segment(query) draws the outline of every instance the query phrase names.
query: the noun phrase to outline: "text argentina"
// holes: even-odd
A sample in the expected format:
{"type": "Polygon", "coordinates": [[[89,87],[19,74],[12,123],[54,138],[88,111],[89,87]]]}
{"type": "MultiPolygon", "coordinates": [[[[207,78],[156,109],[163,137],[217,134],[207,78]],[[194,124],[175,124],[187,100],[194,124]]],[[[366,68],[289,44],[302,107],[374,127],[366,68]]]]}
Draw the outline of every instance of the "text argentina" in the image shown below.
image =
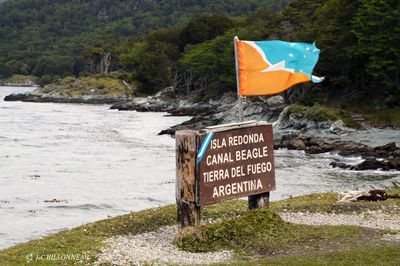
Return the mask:
{"type": "Polygon", "coordinates": [[[215,198],[232,195],[249,192],[250,191],[256,191],[262,189],[263,187],[260,179],[257,179],[253,180],[238,182],[217,186],[219,187],[214,187],[213,192],[213,198],[215,198]]]}

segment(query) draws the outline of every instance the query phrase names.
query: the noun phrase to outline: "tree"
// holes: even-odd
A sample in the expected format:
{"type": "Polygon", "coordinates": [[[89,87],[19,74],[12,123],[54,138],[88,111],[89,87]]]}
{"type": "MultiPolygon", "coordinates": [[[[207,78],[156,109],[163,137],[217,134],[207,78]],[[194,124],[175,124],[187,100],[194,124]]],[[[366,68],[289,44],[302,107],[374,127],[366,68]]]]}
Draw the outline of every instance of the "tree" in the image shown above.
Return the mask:
{"type": "Polygon", "coordinates": [[[74,63],[72,58],[68,56],[47,55],[41,57],[33,70],[33,74],[37,76],[47,75],[51,75],[64,76],[72,75],[74,66],[74,63]]]}
{"type": "Polygon", "coordinates": [[[227,30],[231,29],[234,25],[233,21],[229,18],[225,16],[217,15],[211,15],[209,16],[204,16],[194,19],[183,29],[180,37],[181,41],[183,47],[188,44],[196,44],[213,39],[220,35],[224,34],[227,30]]]}
{"type": "Polygon", "coordinates": [[[10,60],[2,66],[2,72],[5,77],[8,77],[13,75],[14,74],[19,74],[24,75],[28,74],[29,70],[29,69],[28,65],[23,62],[15,60],[10,60]]]}
{"type": "Polygon", "coordinates": [[[361,0],[362,5],[356,13],[353,22],[353,32],[357,37],[357,45],[353,52],[356,55],[365,59],[365,67],[369,75],[377,82],[381,82],[387,87],[392,90],[397,90],[397,94],[400,95],[400,2],[396,0],[361,0]]]}
{"type": "Polygon", "coordinates": [[[173,68],[173,62],[170,57],[169,53],[173,47],[172,45],[160,42],[152,45],[149,49],[143,56],[142,61],[138,68],[136,78],[142,85],[140,89],[141,92],[149,93],[153,93],[159,90],[171,85],[171,80],[173,68]]]}
{"type": "Polygon", "coordinates": [[[327,82],[331,83],[333,87],[342,90],[347,87],[353,87],[355,79],[355,68],[360,67],[356,59],[351,53],[351,51],[356,43],[356,37],[352,30],[352,20],[353,14],[357,12],[360,4],[359,1],[333,0],[327,0],[316,12],[316,17],[310,28],[315,36],[315,40],[318,46],[321,50],[321,55],[317,67],[320,73],[328,77],[327,82]]]}
{"type": "Polygon", "coordinates": [[[191,47],[185,52],[179,62],[186,68],[193,69],[195,76],[205,76],[209,77],[208,83],[217,82],[225,85],[231,88],[235,87],[235,70],[234,57],[233,42],[234,32],[227,32],[227,33],[212,40],[191,47]]]}

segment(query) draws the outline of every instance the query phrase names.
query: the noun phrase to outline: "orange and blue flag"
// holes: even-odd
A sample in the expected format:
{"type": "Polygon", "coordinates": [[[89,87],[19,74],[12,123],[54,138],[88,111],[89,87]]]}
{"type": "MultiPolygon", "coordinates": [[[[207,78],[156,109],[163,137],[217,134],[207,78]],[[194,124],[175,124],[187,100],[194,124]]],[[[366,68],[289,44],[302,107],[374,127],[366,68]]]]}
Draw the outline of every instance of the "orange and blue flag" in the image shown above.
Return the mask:
{"type": "Polygon", "coordinates": [[[239,95],[246,96],[252,96],[278,94],[296,84],[311,81],[315,83],[321,82],[324,78],[320,78],[312,75],[313,70],[319,59],[320,50],[313,44],[299,42],[269,41],[243,41],[237,40],[237,50],[239,74],[239,95]]]}

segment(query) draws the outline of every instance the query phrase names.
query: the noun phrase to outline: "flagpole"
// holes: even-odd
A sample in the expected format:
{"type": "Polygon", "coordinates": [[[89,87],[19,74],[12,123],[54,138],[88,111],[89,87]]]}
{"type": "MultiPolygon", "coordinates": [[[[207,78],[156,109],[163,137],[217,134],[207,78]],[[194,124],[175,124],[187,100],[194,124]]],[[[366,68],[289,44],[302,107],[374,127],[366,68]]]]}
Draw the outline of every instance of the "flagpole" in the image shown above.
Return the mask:
{"type": "Polygon", "coordinates": [[[239,122],[243,122],[244,121],[243,104],[243,98],[240,94],[240,74],[239,70],[238,53],[238,49],[237,44],[239,39],[238,36],[235,36],[234,38],[234,42],[235,60],[236,73],[237,89],[238,102],[239,114],[239,122]]]}
{"type": "MultiPolygon", "coordinates": [[[[244,122],[243,98],[245,98],[240,95],[240,77],[238,53],[238,43],[239,39],[236,35],[234,38],[235,64],[236,68],[237,92],[238,97],[239,117],[239,122],[244,122]]],[[[251,209],[269,207],[269,204],[270,192],[265,192],[265,193],[254,195],[249,196],[248,199],[248,208],[251,209]]]]}

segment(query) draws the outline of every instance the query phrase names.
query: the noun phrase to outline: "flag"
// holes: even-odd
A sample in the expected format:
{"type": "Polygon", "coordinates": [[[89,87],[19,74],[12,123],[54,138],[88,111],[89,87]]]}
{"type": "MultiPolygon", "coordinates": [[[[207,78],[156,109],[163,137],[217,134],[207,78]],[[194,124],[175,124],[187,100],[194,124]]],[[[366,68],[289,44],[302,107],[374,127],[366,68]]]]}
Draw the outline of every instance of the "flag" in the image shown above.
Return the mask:
{"type": "Polygon", "coordinates": [[[239,95],[246,96],[271,95],[279,93],[287,89],[296,84],[311,81],[315,83],[321,82],[324,78],[320,78],[312,75],[313,70],[319,58],[320,50],[313,44],[297,42],[271,41],[241,41],[235,38],[237,49],[237,59],[239,74],[239,95]]]}

